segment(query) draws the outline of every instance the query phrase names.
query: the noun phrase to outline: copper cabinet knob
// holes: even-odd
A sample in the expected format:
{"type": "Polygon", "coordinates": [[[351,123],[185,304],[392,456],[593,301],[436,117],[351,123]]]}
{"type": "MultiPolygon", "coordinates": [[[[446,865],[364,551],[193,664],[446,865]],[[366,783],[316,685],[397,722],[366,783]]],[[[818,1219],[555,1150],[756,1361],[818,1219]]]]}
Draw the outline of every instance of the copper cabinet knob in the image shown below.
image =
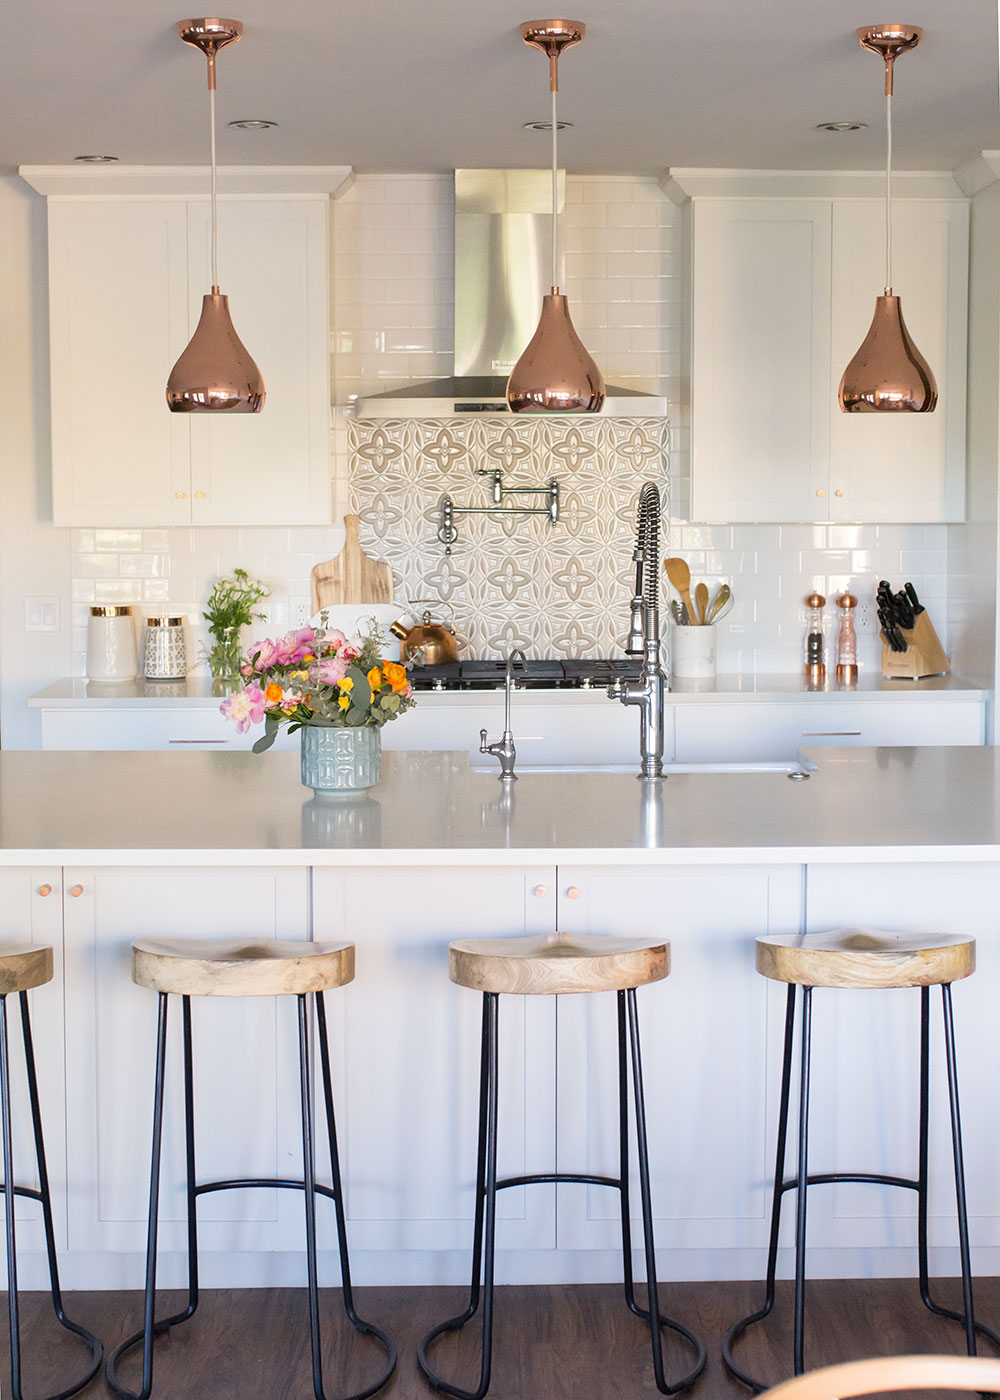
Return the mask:
{"type": "Polygon", "coordinates": [[[842,498],[844,494],[844,491],[837,489],[835,494],[838,498],[842,498]]]}
{"type": "Polygon", "coordinates": [[[75,884],[70,887],[69,894],[76,899],[82,895],[84,887],[80,884],[75,884]]]}
{"type": "Polygon", "coordinates": [[[47,883],[39,886],[37,893],[42,897],[46,897],[52,893],[52,885],[47,883]]]}
{"type": "Polygon", "coordinates": [[[817,497],[822,497],[825,495],[825,491],[822,489],[818,489],[816,493],[817,497]]]}
{"type": "Polygon", "coordinates": [[[196,499],[204,499],[206,493],[203,491],[199,491],[195,493],[196,499]]]}
{"type": "Polygon", "coordinates": [[[181,500],[185,499],[186,493],[182,491],[176,492],[176,499],[181,500]]]}
{"type": "Polygon", "coordinates": [[[540,884],[535,886],[534,891],[535,896],[541,898],[546,896],[548,892],[545,885],[540,884]]]}
{"type": "Polygon", "coordinates": [[[566,891],[567,898],[574,900],[580,898],[580,892],[578,888],[571,886],[566,891]]]}

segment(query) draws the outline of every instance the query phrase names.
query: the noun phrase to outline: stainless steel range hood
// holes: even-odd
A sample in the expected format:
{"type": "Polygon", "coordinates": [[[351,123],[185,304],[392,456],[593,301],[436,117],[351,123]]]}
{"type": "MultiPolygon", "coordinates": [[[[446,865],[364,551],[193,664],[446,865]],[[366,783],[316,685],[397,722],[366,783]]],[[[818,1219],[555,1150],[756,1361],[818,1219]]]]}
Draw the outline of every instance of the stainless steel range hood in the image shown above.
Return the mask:
{"type": "MultiPolygon", "coordinates": [[[[456,170],[455,175],[455,375],[359,399],[355,411],[359,418],[442,417],[472,413],[508,413],[505,392],[508,374],[536,328],[543,296],[550,286],[551,176],[547,170],[456,170]]],[[[604,416],[666,416],[665,397],[608,385],[604,416]]],[[[560,171],[560,204],[564,198],[564,173],[560,171]]]]}

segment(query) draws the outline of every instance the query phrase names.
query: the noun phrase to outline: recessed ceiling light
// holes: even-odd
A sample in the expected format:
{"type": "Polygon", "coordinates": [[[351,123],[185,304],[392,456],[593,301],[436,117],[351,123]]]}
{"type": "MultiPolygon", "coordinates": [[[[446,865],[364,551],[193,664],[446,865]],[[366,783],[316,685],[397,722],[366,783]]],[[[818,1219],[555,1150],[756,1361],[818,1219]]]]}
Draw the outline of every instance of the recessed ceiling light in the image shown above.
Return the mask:
{"type": "Polygon", "coordinates": [[[835,121],[831,122],[824,122],[817,125],[816,129],[837,133],[850,132],[867,129],[868,124],[863,122],[855,121],[835,121]]]}
{"type": "Polygon", "coordinates": [[[264,130],[279,126],[277,122],[269,119],[241,119],[237,120],[231,121],[227,125],[243,130],[264,130]]]}
{"type": "Polygon", "coordinates": [[[103,154],[87,154],[75,156],[73,160],[86,163],[112,163],[118,161],[118,157],[113,155],[103,154]]]}
{"type": "MultiPolygon", "coordinates": [[[[541,120],[539,121],[531,121],[524,123],[524,129],[529,130],[543,132],[551,132],[552,128],[551,120],[541,120]]],[[[558,118],[556,125],[556,130],[562,130],[573,127],[573,123],[558,118]]]]}

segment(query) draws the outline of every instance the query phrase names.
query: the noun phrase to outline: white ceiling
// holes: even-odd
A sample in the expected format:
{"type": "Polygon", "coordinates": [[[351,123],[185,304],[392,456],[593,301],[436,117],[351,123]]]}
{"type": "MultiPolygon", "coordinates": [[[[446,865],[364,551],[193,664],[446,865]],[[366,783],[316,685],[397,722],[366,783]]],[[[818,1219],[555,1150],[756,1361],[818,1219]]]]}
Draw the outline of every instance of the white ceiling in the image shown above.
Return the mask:
{"type": "MultiPolygon", "coordinates": [[[[924,25],[924,43],[898,62],[894,114],[897,165],[913,169],[952,169],[999,142],[997,0],[908,0],[896,9],[871,0],[584,0],[573,16],[588,23],[587,39],[563,58],[560,114],[575,124],[560,145],[561,162],[571,171],[657,173],[667,166],[734,166],[772,168],[875,168],[885,159],[880,61],[858,47],[856,27],[891,20],[924,25]],[[814,130],[818,121],[862,119],[870,129],[841,137],[814,130]]],[[[523,122],[548,115],[545,58],[520,43],[517,24],[549,13],[493,0],[324,0],[236,0],[245,38],[219,56],[220,162],[235,164],[348,164],[362,170],[423,171],[546,164],[547,136],[522,131],[523,122]],[[225,122],[244,117],[273,117],[281,126],[264,134],[226,130],[225,122]]],[[[6,0],[0,58],[0,170],[36,163],[64,163],[81,153],[110,153],[131,164],[202,164],[207,156],[204,59],[177,39],[173,22],[186,16],[155,0],[6,0]]]]}

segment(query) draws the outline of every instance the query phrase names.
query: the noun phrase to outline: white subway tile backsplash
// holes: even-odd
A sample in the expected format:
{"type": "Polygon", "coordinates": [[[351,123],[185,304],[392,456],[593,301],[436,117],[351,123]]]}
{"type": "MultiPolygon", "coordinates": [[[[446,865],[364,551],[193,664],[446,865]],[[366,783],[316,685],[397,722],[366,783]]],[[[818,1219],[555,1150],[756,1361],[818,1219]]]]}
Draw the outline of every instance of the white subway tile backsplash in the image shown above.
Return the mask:
{"type": "Polygon", "coordinates": [[[102,579],[97,583],[95,591],[96,601],[100,603],[136,603],[140,601],[142,596],[142,582],[137,579],[102,579]]]}
{"type": "Polygon", "coordinates": [[[104,578],[117,577],[119,573],[119,557],[115,554],[81,553],[76,560],[76,571],[82,578],[104,578]]]}
{"type": "Polygon", "coordinates": [[[138,553],[136,554],[123,554],[120,563],[120,573],[122,577],[143,578],[151,578],[164,577],[169,573],[169,554],[150,554],[138,553]]]}
{"type": "Polygon", "coordinates": [[[99,551],[137,551],[142,549],[142,531],[138,529],[99,529],[94,531],[94,550],[99,551]]]}

